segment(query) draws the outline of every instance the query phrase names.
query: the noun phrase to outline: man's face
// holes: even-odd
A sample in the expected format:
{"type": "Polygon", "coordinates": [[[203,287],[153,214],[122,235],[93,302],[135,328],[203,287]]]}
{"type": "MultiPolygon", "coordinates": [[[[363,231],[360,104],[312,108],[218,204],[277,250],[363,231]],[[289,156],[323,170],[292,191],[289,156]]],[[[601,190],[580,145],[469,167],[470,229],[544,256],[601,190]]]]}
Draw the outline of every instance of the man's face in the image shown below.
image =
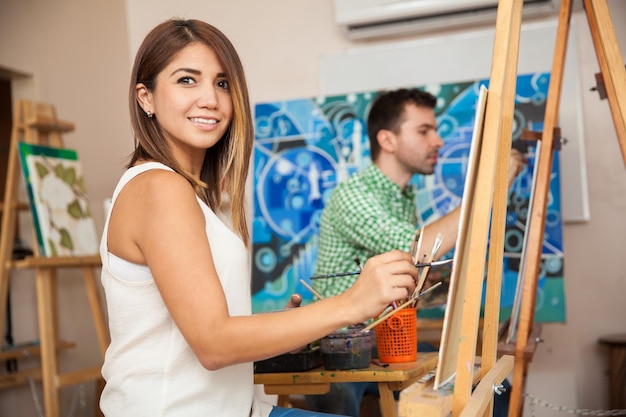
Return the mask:
{"type": "Polygon", "coordinates": [[[427,107],[419,107],[413,104],[407,104],[405,107],[403,118],[399,131],[396,135],[396,150],[395,155],[397,161],[405,171],[414,174],[419,174],[428,175],[433,174],[435,166],[437,162],[439,151],[443,145],[443,141],[437,132],[437,125],[434,110],[427,107]]]}

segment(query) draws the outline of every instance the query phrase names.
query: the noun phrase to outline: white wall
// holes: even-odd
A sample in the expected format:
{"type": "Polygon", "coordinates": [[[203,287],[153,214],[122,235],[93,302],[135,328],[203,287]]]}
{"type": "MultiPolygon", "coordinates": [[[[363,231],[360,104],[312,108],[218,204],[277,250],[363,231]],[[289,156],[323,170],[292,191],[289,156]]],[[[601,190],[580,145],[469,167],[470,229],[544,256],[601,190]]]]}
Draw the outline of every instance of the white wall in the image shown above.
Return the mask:
{"type": "MultiPolygon", "coordinates": [[[[94,210],[101,229],[99,201],[110,194],[122,168],[124,158],[131,150],[126,94],[131,58],[146,32],[160,21],[174,16],[207,20],[227,34],[239,50],[246,69],[253,102],[316,96],[319,92],[320,57],[355,47],[383,44],[387,41],[348,42],[333,22],[332,0],[232,0],[228,1],[180,0],[174,3],[169,0],[90,0],[2,0],[0,4],[0,65],[33,74],[34,80],[30,87],[32,98],[56,103],[61,118],[76,123],[77,132],[67,136],[67,144],[78,149],[85,166],[88,188],[95,204],[94,210]]],[[[582,96],[591,218],[589,222],[565,225],[564,230],[567,323],[545,325],[540,346],[530,367],[526,391],[548,401],[578,408],[607,408],[606,351],[598,346],[597,338],[605,334],[625,331],[626,303],[626,276],[622,271],[621,248],[626,247],[626,224],[621,219],[626,210],[626,175],[607,102],[588,90],[594,83],[594,74],[599,71],[585,20],[577,15],[580,74],[584,87],[582,96]]],[[[78,343],[77,354],[65,353],[67,367],[98,359],[98,351],[93,330],[89,324],[87,303],[82,301],[82,285],[63,278],[60,292],[66,302],[61,304],[62,335],[78,343]]],[[[15,326],[25,338],[36,334],[34,291],[20,278],[13,289],[20,301],[15,326]]],[[[25,417],[36,415],[27,389],[0,391],[0,415],[25,417]]],[[[626,22],[626,1],[609,0],[614,22],[626,22]]],[[[622,55],[626,55],[626,27],[617,26],[622,55]]],[[[444,61],[426,65],[448,65],[444,61]]],[[[70,391],[66,396],[65,407],[69,404],[70,391]]]]}
{"type": "MultiPolygon", "coordinates": [[[[0,67],[31,75],[14,84],[14,99],[23,98],[52,103],[56,106],[58,118],[75,123],[75,131],[64,136],[66,145],[77,150],[84,167],[86,184],[89,191],[98,230],[102,229],[102,200],[109,195],[122,170],[124,159],[130,150],[131,140],[126,99],[129,67],[125,6],[123,0],[1,0],[0,5],[0,67]]],[[[62,353],[61,368],[65,372],[101,363],[97,340],[82,279],[74,270],[61,270],[59,276],[59,337],[76,343],[77,347],[62,353]]],[[[31,271],[20,271],[12,275],[11,286],[15,342],[31,341],[38,338],[34,277],[31,271]]],[[[15,417],[30,417],[38,415],[28,385],[16,389],[0,390],[0,416],[15,417]]],[[[85,386],[86,410],[78,408],[76,415],[92,415],[94,387],[92,383],[85,386]]],[[[63,416],[69,411],[74,393],[81,393],[72,387],[63,390],[63,416]]],[[[19,215],[24,238],[31,241],[29,212],[19,215]]],[[[37,364],[33,362],[20,361],[23,369],[37,364]]],[[[41,390],[38,384],[36,392],[41,400],[41,390]]]]}

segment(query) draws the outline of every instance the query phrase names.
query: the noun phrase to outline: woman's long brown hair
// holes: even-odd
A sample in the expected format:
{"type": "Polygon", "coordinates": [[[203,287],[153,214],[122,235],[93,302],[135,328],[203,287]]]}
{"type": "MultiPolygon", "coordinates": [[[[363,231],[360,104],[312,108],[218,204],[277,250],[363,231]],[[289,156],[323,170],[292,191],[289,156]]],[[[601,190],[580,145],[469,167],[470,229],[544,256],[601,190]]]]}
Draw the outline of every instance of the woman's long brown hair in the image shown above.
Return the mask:
{"type": "Polygon", "coordinates": [[[152,160],[165,164],[186,178],[193,186],[199,197],[215,212],[220,211],[222,204],[222,192],[226,192],[230,199],[232,224],[247,246],[250,240],[245,213],[245,188],[253,140],[253,127],[247,86],[242,64],[233,45],[223,33],[208,23],[196,20],[186,20],[172,19],[157,25],[145,38],[137,53],[133,68],[129,91],[129,103],[131,123],[134,136],[135,148],[128,166],[132,166],[139,160],[152,160]],[[199,180],[193,177],[180,166],[173,156],[158,122],[158,114],[151,118],[145,114],[137,99],[135,88],[138,83],[142,83],[150,90],[154,89],[157,76],[170,61],[174,55],[187,46],[197,42],[204,44],[215,51],[226,73],[233,105],[233,115],[230,126],[219,141],[207,151],[199,180]]]}

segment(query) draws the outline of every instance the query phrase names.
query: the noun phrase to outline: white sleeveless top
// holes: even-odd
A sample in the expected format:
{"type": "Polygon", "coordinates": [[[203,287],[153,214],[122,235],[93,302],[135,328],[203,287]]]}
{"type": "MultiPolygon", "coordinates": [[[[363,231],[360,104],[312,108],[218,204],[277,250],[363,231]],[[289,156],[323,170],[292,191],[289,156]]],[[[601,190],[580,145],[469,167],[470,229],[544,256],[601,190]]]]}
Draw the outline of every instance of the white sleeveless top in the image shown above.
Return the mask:
{"type": "MultiPolygon", "coordinates": [[[[106,352],[102,373],[106,383],[100,402],[101,408],[106,417],[155,417],[160,416],[175,417],[249,417],[268,417],[272,406],[253,398],[253,363],[245,363],[226,367],[216,371],[209,371],[202,366],[176,326],[165,306],[148,267],[129,263],[108,253],[107,238],[110,213],[122,188],[134,177],[150,169],[172,170],[163,164],[151,162],[128,169],[121,178],[115,190],[106,220],[100,247],[103,264],[101,279],[105,292],[111,337],[111,343],[106,352]],[[112,262],[116,265],[114,274],[111,269],[112,262]]],[[[251,315],[250,272],[248,252],[241,240],[205,203],[197,199],[206,219],[206,231],[211,247],[217,272],[225,293],[231,316],[251,315]]]]}

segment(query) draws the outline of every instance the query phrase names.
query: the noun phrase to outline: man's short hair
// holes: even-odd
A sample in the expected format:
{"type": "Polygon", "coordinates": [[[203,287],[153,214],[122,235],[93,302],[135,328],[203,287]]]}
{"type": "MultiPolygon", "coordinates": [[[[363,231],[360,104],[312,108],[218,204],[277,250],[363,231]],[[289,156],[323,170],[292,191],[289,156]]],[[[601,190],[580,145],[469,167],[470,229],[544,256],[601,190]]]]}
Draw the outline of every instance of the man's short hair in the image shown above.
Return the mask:
{"type": "Polygon", "coordinates": [[[409,89],[405,88],[394,90],[386,91],[379,94],[375,99],[370,109],[367,120],[367,130],[370,143],[371,159],[375,160],[380,151],[380,147],[376,138],[377,134],[380,130],[387,130],[397,133],[403,121],[404,111],[406,104],[413,104],[418,107],[423,107],[434,109],[437,103],[437,98],[430,93],[416,88],[409,89]]]}

